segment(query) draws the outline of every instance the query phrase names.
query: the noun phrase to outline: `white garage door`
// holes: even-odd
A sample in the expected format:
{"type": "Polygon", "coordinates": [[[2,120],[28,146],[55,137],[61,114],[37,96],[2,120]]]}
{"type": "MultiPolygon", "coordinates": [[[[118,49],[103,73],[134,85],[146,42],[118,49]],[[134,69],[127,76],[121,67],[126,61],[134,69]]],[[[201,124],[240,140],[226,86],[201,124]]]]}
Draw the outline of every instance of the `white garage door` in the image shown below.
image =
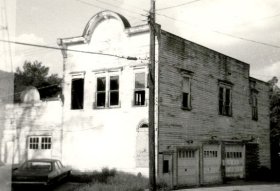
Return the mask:
{"type": "Polygon", "coordinates": [[[51,136],[32,136],[28,137],[28,159],[37,158],[51,158],[52,144],[52,140],[51,136]]]}
{"type": "Polygon", "coordinates": [[[220,145],[204,145],[203,150],[203,183],[207,184],[214,183],[218,183],[222,181],[221,172],[221,156],[220,145]]]}
{"type": "Polygon", "coordinates": [[[177,167],[178,173],[178,184],[179,186],[184,185],[192,186],[193,185],[198,185],[199,181],[199,162],[198,151],[196,150],[181,149],[183,150],[178,150],[178,164],[178,169],[177,167]]]}
{"type": "Polygon", "coordinates": [[[243,145],[226,145],[225,148],[225,163],[226,177],[229,178],[244,178],[245,160],[245,150],[243,145]]]}

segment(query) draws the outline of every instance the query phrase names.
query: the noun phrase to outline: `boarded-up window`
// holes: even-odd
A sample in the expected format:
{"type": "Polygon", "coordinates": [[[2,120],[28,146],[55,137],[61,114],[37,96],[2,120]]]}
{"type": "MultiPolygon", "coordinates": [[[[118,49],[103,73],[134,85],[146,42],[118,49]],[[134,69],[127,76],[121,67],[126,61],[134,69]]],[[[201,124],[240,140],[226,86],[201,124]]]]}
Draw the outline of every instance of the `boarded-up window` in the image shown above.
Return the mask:
{"type": "Polygon", "coordinates": [[[182,108],[185,109],[190,109],[191,107],[191,94],[190,83],[190,79],[189,77],[185,77],[183,78],[182,91],[182,108]]]}
{"type": "Polygon", "coordinates": [[[230,87],[220,86],[219,89],[219,114],[222,115],[231,116],[232,114],[232,96],[231,89],[230,87]]]}
{"type": "Polygon", "coordinates": [[[117,76],[111,76],[110,79],[110,102],[109,100],[110,106],[114,106],[119,105],[119,77],[117,76]]]}
{"type": "Polygon", "coordinates": [[[134,100],[134,105],[141,106],[141,105],[145,105],[145,73],[143,72],[141,73],[136,73],[135,76],[135,83],[134,100]]]}
{"type": "Polygon", "coordinates": [[[72,79],[71,97],[71,109],[83,109],[84,99],[84,79],[82,78],[74,78],[76,79],[72,79]]]}
{"type": "Polygon", "coordinates": [[[100,77],[98,78],[97,79],[97,97],[96,101],[97,107],[105,107],[106,99],[106,78],[104,77],[100,77]]]}

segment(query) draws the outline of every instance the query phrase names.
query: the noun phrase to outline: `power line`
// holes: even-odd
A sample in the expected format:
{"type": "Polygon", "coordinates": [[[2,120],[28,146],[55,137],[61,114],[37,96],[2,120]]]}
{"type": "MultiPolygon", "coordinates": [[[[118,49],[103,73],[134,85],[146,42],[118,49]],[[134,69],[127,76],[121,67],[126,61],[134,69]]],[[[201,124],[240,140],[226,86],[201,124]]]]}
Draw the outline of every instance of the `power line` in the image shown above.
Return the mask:
{"type": "MultiPolygon", "coordinates": [[[[101,0],[95,0],[98,2],[111,6],[116,8],[121,9],[125,11],[131,13],[129,14],[134,14],[142,16],[145,16],[139,13],[134,12],[124,8],[119,7],[115,5],[105,2],[99,1],[101,0]]],[[[96,5],[92,3],[86,2],[88,1],[80,0],[75,0],[81,3],[86,4],[86,5],[96,7],[102,9],[106,9],[106,8],[99,6],[96,5]]],[[[143,22],[142,20],[134,16],[130,16],[130,17],[143,22]]]]}
{"type": "Polygon", "coordinates": [[[203,28],[209,31],[226,36],[237,39],[250,42],[263,45],[266,46],[267,46],[279,49],[280,47],[279,45],[276,45],[268,43],[255,40],[242,37],[238,36],[228,33],[222,32],[217,30],[213,30],[205,27],[200,26],[185,22],[186,21],[179,20],[169,16],[162,14],[156,13],[157,15],[162,16],[175,21],[183,23],[187,25],[190,25],[197,28],[203,28]]]}
{"type": "Polygon", "coordinates": [[[192,1],[191,1],[184,3],[176,5],[163,8],[160,8],[155,11],[160,11],[169,9],[178,7],[188,5],[202,0],[194,0],[192,1]]]}
{"type": "Polygon", "coordinates": [[[20,45],[31,46],[35,47],[51,49],[63,51],[69,51],[73,52],[84,53],[98,55],[114,57],[122,59],[131,60],[146,60],[148,59],[132,57],[128,56],[123,56],[117,55],[106,53],[95,52],[87,51],[77,50],[65,48],[61,48],[52,46],[43,45],[27,43],[19,42],[15,41],[11,41],[0,39],[0,42],[11,43],[20,45]]]}

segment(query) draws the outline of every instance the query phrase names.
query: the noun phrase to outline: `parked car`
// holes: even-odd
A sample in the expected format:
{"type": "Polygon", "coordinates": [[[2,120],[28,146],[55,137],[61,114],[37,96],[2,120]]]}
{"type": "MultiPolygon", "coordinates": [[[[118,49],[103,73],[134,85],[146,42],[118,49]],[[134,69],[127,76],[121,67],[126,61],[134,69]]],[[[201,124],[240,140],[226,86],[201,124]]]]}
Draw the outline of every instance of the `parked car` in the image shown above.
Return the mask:
{"type": "Polygon", "coordinates": [[[64,167],[59,160],[53,159],[31,159],[33,160],[28,160],[26,161],[21,165],[13,170],[12,175],[12,184],[13,186],[20,185],[51,185],[58,182],[63,179],[70,176],[71,172],[71,169],[67,167],[64,167]]]}

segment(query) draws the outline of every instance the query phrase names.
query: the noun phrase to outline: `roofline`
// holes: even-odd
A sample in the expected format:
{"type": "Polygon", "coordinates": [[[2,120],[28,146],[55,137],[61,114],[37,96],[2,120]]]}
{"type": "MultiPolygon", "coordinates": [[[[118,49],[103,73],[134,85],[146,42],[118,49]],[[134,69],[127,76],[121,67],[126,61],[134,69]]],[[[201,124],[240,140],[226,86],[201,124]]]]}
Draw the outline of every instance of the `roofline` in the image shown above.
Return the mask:
{"type": "Polygon", "coordinates": [[[221,55],[225,56],[238,62],[248,66],[250,67],[250,64],[249,64],[245,62],[232,57],[217,51],[207,47],[195,42],[189,40],[174,34],[165,30],[161,29],[161,32],[164,32],[170,35],[180,39],[184,41],[187,41],[194,44],[204,48],[208,50],[212,51],[221,55]]]}
{"type": "MultiPolygon", "coordinates": [[[[79,44],[84,44],[88,42],[88,40],[83,36],[74,36],[76,37],[59,38],[57,40],[57,44],[60,46],[65,46],[79,44]]],[[[145,25],[139,25],[131,27],[125,29],[124,32],[125,33],[129,36],[135,35],[138,34],[145,33],[150,31],[150,29],[148,24],[143,24],[145,25]]]]}
{"type": "Polygon", "coordinates": [[[249,80],[257,81],[265,84],[269,85],[269,83],[259,79],[249,76],[249,80]]]}

